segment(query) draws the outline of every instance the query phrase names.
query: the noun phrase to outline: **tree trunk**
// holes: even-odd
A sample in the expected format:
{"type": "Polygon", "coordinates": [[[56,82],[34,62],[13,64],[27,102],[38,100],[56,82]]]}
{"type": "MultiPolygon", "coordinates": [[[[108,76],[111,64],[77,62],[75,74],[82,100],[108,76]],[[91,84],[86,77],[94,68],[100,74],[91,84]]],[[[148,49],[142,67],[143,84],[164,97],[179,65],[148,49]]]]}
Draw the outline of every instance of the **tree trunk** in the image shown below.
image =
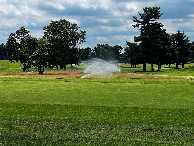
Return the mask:
{"type": "Polygon", "coordinates": [[[182,63],[182,68],[184,68],[184,63],[182,63]]]}
{"type": "Polygon", "coordinates": [[[161,64],[159,62],[158,66],[158,70],[156,71],[160,71],[161,69],[161,64]]]}
{"type": "Polygon", "coordinates": [[[61,65],[60,64],[60,69],[63,69],[65,67],[61,65]]]}
{"type": "Polygon", "coordinates": [[[178,69],[178,65],[180,64],[176,63],[176,69],[178,69]]]}
{"type": "Polygon", "coordinates": [[[44,70],[44,64],[43,67],[41,64],[40,66],[39,64],[38,69],[39,74],[43,74],[44,70]]]}
{"type": "Polygon", "coordinates": [[[66,65],[64,65],[64,70],[66,70],[66,65]]]}
{"type": "Polygon", "coordinates": [[[23,67],[23,71],[24,73],[27,69],[27,65],[25,64],[23,64],[24,68],[23,67]]]}
{"type": "Polygon", "coordinates": [[[143,63],[143,72],[146,72],[146,63],[143,63]]]}
{"type": "Polygon", "coordinates": [[[171,64],[169,64],[169,69],[171,66],[171,64]]]}
{"type": "Polygon", "coordinates": [[[153,62],[151,65],[151,71],[154,72],[153,62]]]}

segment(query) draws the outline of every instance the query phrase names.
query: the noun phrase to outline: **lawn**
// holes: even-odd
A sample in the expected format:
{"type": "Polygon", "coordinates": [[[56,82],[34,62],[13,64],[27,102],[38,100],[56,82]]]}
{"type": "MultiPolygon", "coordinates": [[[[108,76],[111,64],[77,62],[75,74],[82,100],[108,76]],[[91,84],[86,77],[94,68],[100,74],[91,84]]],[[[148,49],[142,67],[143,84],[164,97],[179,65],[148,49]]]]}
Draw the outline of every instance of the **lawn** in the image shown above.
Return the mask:
{"type": "MultiPolygon", "coordinates": [[[[0,74],[18,73],[22,73],[23,71],[23,64],[22,66],[20,62],[21,61],[17,62],[16,61],[11,63],[10,61],[6,60],[0,60],[0,74]]],[[[73,68],[71,68],[71,65],[67,65],[67,68],[68,70],[73,69],[77,70],[78,69],[83,69],[85,67],[83,63],[80,66],[76,65],[73,66],[73,68]]],[[[38,70],[37,68],[32,66],[27,72],[39,72],[36,70],[38,70]]],[[[50,69],[52,68],[45,68],[45,71],[58,71],[61,69],[54,68],[50,69]]]]}
{"type": "Polygon", "coordinates": [[[182,70],[181,65],[179,65],[179,69],[175,69],[175,65],[173,63],[169,69],[169,65],[162,65],[161,71],[157,72],[158,66],[156,65],[154,65],[154,70],[156,71],[152,72],[150,71],[151,69],[151,65],[149,64],[145,65],[147,66],[147,72],[142,72],[142,64],[138,65],[137,64],[137,68],[130,68],[132,67],[128,64],[122,64],[120,67],[123,73],[124,72],[126,73],[133,72],[131,73],[136,72],[138,74],[156,75],[166,75],[183,76],[194,76],[194,63],[190,63],[192,64],[185,64],[185,68],[183,69],[182,70]]]}
{"type": "Polygon", "coordinates": [[[136,79],[132,78],[84,79],[77,78],[73,79],[63,78],[39,78],[7,77],[0,77],[0,145],[160,145],[193,145],[194,141],[194,80],[190,79],[136,79]]]}

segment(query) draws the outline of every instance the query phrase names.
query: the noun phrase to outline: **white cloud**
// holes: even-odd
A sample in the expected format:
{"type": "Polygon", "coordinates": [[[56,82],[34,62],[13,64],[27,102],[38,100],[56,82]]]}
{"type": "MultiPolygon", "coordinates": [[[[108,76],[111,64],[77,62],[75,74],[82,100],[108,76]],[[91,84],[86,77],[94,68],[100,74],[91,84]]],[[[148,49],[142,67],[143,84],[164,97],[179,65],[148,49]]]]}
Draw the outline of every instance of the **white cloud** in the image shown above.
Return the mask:
{"type": "Polygon", "coordinates": [[[178,30],[178,26],[175,24],[174,23],[175,20],[173,19],[163,19],[158,21],[164,25],[164,27],[162,28],[166,29],[167,33],[171,33],[170,34],[174,33],[178,30]]]}
{"type": "Polygon", "coordinates": [[[161,7],[161,13],[163,13],[171,19],[159,19],[164,26],[168,33],[174,33],[180,28],[183,32],[185,28],[189,34],[191,38],[194,38],[194,34],[192,32],[194,29],[192,24],[194,23],[194,12],[184,12],[187,19],[177,13],[177,9],[175,10],[170,8],[180,7],[184,7],[184,3],[189,3],[194,2],[194,0],[188,0],[184,2],[180,0],[158,0],[149,2],[136,0],[122,2],[114,0],[32,0],[0,0],[0,15],[1,19],[0,28],[0,42],[5,42],[6,34],[8,38],[8,36],[11,32],[15,32],[20,27],[24,25],[35,37],[41,37],[43,32],[42,28],[50,23],[51,20],[56,21],[61,19],[65,19],[80,26],[82,30],[86,30],[87,34],[86,44],[95,44],[97,40],[99,42],[97,43],[104,42],[108,43],[125,44],[125,40],[133,42],[133,36],[138,34],[139,30],[132,27],[134,23],[132,20],[132,16],[138,16],[138,12],[142,12],[144,7],[148,7],[157,6],[161,7]],[[180,19],[173,19],[177,17],[175,15],[172,19],[168,14],[168,13],[179,16],[180,19]],[[167,8],[164,6],[168,6],[167,8]]]}
{"type": "Polygon", "coordinates": [[[190,14],[187,16],[191,17],[194,17],[194,14],[190,14]]]}
{"type": "MultiPolygon", "coordinates": [[[[111,8],[112,3],[111,0],[80,0],[82,1],[78,0],[68,0],[70,1],[65,1],[64,4],[68,4],[76,6],[78,5],[80,8],[87,9],[92,9],[96,10],[98,8],[108,9],[111,8]]],[[[60,0],[62,1],[64,0],[60,0]]]]}
{"type": "Polygon", "coordinates": [[[32,31],[31,29],[30,33],[33,37],[37,38],[41,38],[43,36],[44,32],[43,30],[32,31]]]}
{"type": "Polygon", "coordinates": [[[108,38],[104,37],[96,37],[97,40],[103,42],[108,42],[110,40],[108,38]]]}
{"type": "Polygon", "coordinates": [[[35,23],[31,23],[32,26],[37,26],[37,24],[35,23]]]}
{"type": "Polygon", "coordinates": [[[66,9],[64,5],[59,1],[48,1],[50,2],[46,2],[46,6],[47,5],[59,10],[65,10],[66,9]]]}
{"type": "Polygon", "coordinates": [[[139,11],[138,3],[133,2],[129,2],[125,4],[127,5],[126,6],[128,10],[131,10],[136,12],[139,11]]]}
{"type": "Polygon", "coordinates": [[[6,0],[2,0],[1,2],[0,0],[0,13],[1,15],[10,16],[21,16],[22,15],[21,11],[17,9],[14,5],[10,4],[7,3],[6,0]]]}

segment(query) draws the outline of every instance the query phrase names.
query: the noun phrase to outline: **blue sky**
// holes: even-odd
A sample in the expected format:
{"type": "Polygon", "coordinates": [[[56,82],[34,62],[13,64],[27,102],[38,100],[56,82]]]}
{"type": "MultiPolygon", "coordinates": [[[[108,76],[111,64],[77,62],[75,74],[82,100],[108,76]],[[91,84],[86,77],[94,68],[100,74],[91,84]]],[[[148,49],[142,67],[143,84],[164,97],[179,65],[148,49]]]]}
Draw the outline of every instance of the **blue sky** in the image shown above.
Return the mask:
{"type": "Polygon", "coordinates": [[[0,0],[0,43],[5,43],[10,33],[14,32],[22,26],[23,26],[30,31],[32,36],[39,38],[43,36],[43,27],[49,24],[51,20],[55,21],[61,19],[65,19],[80,26],[82,30],[87,31],[86,42],[81,45],[81,47],[93,47],[97,44],[103,44],[107,43],[111,45],[120,45],[124,47],[126,46],[126,41],[133,42],[133,38],[135,35],[139,35],[139,30],[132,27],[133,22],[132,19],[133,16],[138,16],[138,12],[142,12],[144,7],[151,7],[155,6],[160,7],[163,14],[159,21],[163,24],[168,33],[175,33],[179,30],[184,32],[189,37],[191,41],[194,41],[194,0],[0,0]]]}

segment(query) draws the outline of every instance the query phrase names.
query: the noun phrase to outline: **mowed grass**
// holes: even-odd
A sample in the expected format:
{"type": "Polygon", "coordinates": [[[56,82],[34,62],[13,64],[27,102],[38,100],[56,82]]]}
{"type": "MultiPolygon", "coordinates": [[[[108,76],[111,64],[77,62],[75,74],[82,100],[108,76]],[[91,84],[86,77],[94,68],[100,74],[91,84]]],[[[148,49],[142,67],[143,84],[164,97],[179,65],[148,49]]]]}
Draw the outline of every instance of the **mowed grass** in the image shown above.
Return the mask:
{"type": "MultiPolygon", "coordinates": [[[[162,65],[161,71],[158,72],[157,69],[157,65],[154,65],[154,72],[150,72],[151,68],[151,65],[149,64],[145,65],[147,66],[147,72],[142,72],[143,68],[142,64],[137,65],[137,68],[131,68],[131,65],[129,64],[125,64],[119,65],[119,69],[120,68],[122,73],[132,73],[136,72],[138,74],[158,75],[163,75],[182,76],[194,76],[194,63],[189,63],[191,64],[185,64],[185,68],[184,69],[180,68],[183,66],[179,65],[179,69],[175,69],[174,70],[175,66],[173,63],[169,69],[169,66],[167,65],[162,65]]],[[[20,62],[11,63],[10,61],[6,60],[0,60],[0,74],[18,73],[22,73],[23,72],[22,68],[24,67],[20,64],[20,62]]],[[[85,63],[80,63],[80,65],[73,65],[73,68],[71,68],[71,65],[67,65],[67,69],[70,70],[74,70],[87,68],[90,65],[85,63]]],[[[49,68],[45,68],[45,72],[50,71],[58,71],[61,69],[53,68],[54,69],[49,68]]],[[[38,72],[36,67],[33,67],[29,69],[29,72],[38,72]]]]}
{"type": "MultiPolygon", "coordinates": [[[[0,60],[0,74],[4,74],[17,73],[23,73],[23,65],[19,62],[21,61],[16,62],[16,61],[11,63],[10,61],[6,60],[0,60]]],[[[69,70],[70,69],[74,70],[81,69],[85,68],[85,65],[82,63],[79,64],[81,65],[73,65],[73,69],[71,66],[72,65],[67,65],[67,69],[69,70]]],[[[25,72],[38,72],[38,71],[37,67],[33,67],[32,65],[32,67],[28,69],[29,70],[25,72]]],[[[45,71],[59,71],[64,69],[50,68],[45,68],[45,71]]]]}
{"type": "Polygon", "coordinates": [[[0,60],[0,74],[16,73],[18,73],[22,72],[22,64],[21,66],[20,62],[16,62],[12,63],[7,60],[0,60]]]}
{"type": "Polygon", "coordinates": [[[157,145],[161,144],[168,145],[193,145],[194,141],[194,80],[176,79],[144,79],[122,78],[96,79],[81,79],[51,78],[18,78],[0,77],[0,145],[157,145]]]}
{"type": "Polygon", "coordinates": [[[173,63],[169,69],[169,65],[162,65],[162,67],[160,71],[157,71],[158,67],[157,65],[154,65],[154,72],[151,72],[151,65],[149,64],[146,65],[147,69],[145,70],[148,72],[142,72],[143,68],[142,64],[138,65],[137,64],[137,68],[131,68],[131,65],[127,64],[125,66],[125,64],[120,66],[120,67],[122,71],[123,72],[127,73],[132,72],[136,72],[138,74],[156,75],[165,75],[182,76],[194,76],[194,63],[189,63],[191,64],[185,64],[185,68],[183,69],[181,65],[179,65],[179,69],[175,69],[176,66],[173,63]]]}

